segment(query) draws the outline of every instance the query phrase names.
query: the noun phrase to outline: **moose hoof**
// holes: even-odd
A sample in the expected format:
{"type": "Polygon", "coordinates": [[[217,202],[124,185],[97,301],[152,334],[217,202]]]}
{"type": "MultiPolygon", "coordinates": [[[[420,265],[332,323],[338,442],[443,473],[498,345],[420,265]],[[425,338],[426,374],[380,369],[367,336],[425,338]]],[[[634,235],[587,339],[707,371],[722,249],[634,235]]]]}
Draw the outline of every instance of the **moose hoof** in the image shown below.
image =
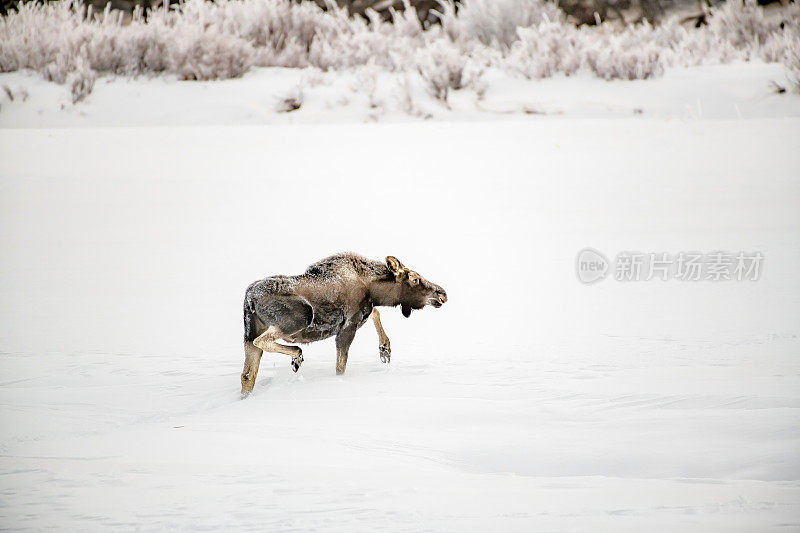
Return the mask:
{"type": "Polygon", "coordinates": [[[379,352],[380,358],[383,363],[389,363],[390,361],[391,351],[390,347],[388,343],[379,345],[379,352]]]}
{"type": "Polygon", "coordinates": [[[245,374],[242,374],[241,379],[241,398],[243,399],[247,397],[252,391],[254,387],[254,380],[251,378],[249,373],[245,374]]]}
{"type": "Polygon", "coordinates": [[[291,362],[291,367],[294,372],[298,372],[299,369],[301,365],[304,360],[302,354],[301,354],[297,356],[293,356],[291,362]]]}

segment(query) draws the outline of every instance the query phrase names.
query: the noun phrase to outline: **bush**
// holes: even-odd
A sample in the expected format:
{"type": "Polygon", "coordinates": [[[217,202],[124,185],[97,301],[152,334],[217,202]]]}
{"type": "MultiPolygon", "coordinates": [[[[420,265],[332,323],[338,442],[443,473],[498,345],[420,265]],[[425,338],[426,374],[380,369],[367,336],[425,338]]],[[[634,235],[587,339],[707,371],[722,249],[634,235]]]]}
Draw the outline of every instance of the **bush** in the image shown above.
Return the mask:
{"type": "Polygon", "coordinates": [[[711,31],[722,40],[728,42],[736,48],[741,49],[749,49],[766,43],[771,34],[779,30],[779,24],[766,19],[763,9],[758,6],[755,0],[730,0],[711,13],[709,24],[711,31]]]}
{"type": "Polygon", "coordinates": [[[800,94],[800,39],[795,39],[786,50],[785,57],[783,62],[787,72],[787,78],[793,91],[800,94]]]}
{"type": "Polygon", "coordinates": [[[769,20],[753,0],[731,2],[712,10],[709,27],[688,30],[673,19],[656,28],[646,24],[615,30],[608,26],[578,27],[568,23],[554,4],[540,0],[463,0],[457,12],[453,0],[443,0],[440,17],[442,24],[424,30],[407,0],[405,11],[393,12],[389,22],[368,9],[363,17],[352,17],[332,3],[325,12],[313,3],[284,0],[189,0],[177,6],[151,9],[146,20],[140,10],[128,21],[108,10],[98,14],[76,1],[63,0],[45,3],[26,2],[0,20],[0,72],[31,68],[56,83],[71,83],[77,102],[90,92],[96,76],[106,74],[133,76],[166,72],[185,80],[205,80],[240,76],[253,66],[314,67],[324,70],[363,67],[406,73],[418,73],[435,97],[447,103],[449,91],[476,83],[478,67],[504,68],[534,79],[558,75],[571,75],[582,68],[603,79],[647,79],[658,75],[668,66],[758,58],[768,61],[784,61],[791,73],[796,71],[797,42],[800,38],[800,5],[786,9],[784,20],[769,20]]]}
{"type": "Polygon", "coordinates": [[[570,75],[577,71],[582,65],[585,46],[581,38],[583,34],[578,29],[568,25],[549,22],[544,22],[535,27],[519,29],[519,40],[512,45],[507,64],[512,68],[520,72],[529,79],[537,79],[549,77],[559,73],[570,75]]]}
{"type": "Polygon", "coordinates": [[[588,51],[586,58],[589,68],[599,77],[607,80],[618,79],[631,80],[652,78],[663,74],[664,67],[661,55],[664,46],[659,45],[653,38],[652,27],[646,23],[640,26],[630,26],[620,33],[608,33],[604,32],[596,37],[603,43],[599,46],[593,47],[588,51]]]}
{"type": "Polygon", "coordinates": [[[417,70],[427,84],[432,95],[436,98],[446,103],[451,89],[457,90],[465,87],[466,79],[467,58],[459,50],[448,41],[441,39],[419,50],[417,60],[417,70]]]}
{"type": "Polygon", "coordinates": [[[96,74],[89,66],[85,60],[81,60],[78,64],[76,70],[69,76],[72,99],[73,104],[84,100],[93,90],[96,78],[96,74]]]}
{"type": "Polygon", "coordinates": [[[538,25],[543,22],[552,22],[563,23],[565,19],[564,15],[553,3],[540,0],[464,0],[457,13],[454,8],[446,9],[442,22],[446,32],[454,39],[476,39],[485,45],[508,47],[518,39],[517,28],[526,28],[538,25]]]}
{"type": "Polygon", "coordinates": [[[238,77],[247,72],[252,64],[252,49],[248,43],[239,37],[221,32],[213,27],[204,30],[201,26],[191,25],[179,32],[170,44],[167,63],[171,72],[175,72],[184,80],[206,80],[231,78],[238,77]]]}
{"type": "Polygon", "coordinates": [[[648,79],[663,74],[663,63],[661,62],[660,51],[652,42],[639,49],[631,49],[621,45],[619,39],[611,39],[606,47],[592,50],[587,54],[587,63],[589,67],[597,76],[606,80],[621,79],[625,80],[648,79]]]}

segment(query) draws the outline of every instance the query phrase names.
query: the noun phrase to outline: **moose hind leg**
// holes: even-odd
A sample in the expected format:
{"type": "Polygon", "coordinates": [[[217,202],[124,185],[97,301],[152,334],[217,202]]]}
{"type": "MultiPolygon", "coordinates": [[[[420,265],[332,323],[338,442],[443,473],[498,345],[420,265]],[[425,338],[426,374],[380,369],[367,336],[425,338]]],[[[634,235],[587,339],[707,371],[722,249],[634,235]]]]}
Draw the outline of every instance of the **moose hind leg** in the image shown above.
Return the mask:
{"type": "Polygon", "coordinates": [[[252,341],[255,346],[266,352],[283,353],[291,356],[291,368],[297,373],[303,361],[302,351],[299,347],[280,344],[274,341],[283,338],[290,338],[310,325],[313,319],[313,311],[310,305],[302,298],[295,296],[272,295],[256,305],[256,312],[261,322],[270,326],[252,341]]]}
{"type": "Polygon", "coordinates": [[[241,376],[241,384],[242,386],[241,393],[243,397],[249,395],[252,391],[254,387],[262,354],[262,350],[257,347],[250,341],[245,341],[245,358],[244,367],[241,376]]]}
{"type": "Polygon", "coordinates": [[[252,342],[256,347],[266,352],[281,353],[291,356],[291,366],[294,372],[298,371],[303,361],[302,350],[296,346],[289,346],[277,343],[275,339],[279,338],[281,334],[273,325],[252,342]]]}

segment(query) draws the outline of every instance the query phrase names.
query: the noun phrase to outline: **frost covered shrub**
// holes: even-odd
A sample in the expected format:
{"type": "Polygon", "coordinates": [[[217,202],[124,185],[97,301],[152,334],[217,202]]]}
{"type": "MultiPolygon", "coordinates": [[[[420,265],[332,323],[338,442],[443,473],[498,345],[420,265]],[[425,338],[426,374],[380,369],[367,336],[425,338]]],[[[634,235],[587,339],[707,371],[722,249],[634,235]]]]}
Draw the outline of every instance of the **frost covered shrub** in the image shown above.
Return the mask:
{"type": "Polygon", "coordinates": [[[146,20],[139,11],[128,21],[109,11],[95,13],[77,1],[64,0],[39,4],[30,1],[0,20],[0,72],[32,68],[53,82],[74,84],[76,95],[89,94],[95,76],[106,74],[135,76],[167,71],[189,81],[241,76],[253,66],[316,67],[323,71],[363,67],[417,75],[435,96],[446,103],[450,90],[468,86],[478,90],[479,69],[498,68],[521,73],[531,79],[570,74],[582,69],[604,79],[646,79],[659,75],[665,67],[757,59],[785,62],[789,69],[794,68],[800,34],[800,4],[784,9],[784,19],[768,19],[753,0],[733,0],[711,12],[709,27],[689,30],[673,19],[655,28],[646,23],[617,30],[606,25],[579,28],[567,22],[554,3],[541,0],[463,0],[457,12],[453,0],[441,0],[441,25],[424,29],[408,2],[387,21],[368,9],[363,17],[351,18],[332,1],[325,12],[314,3],[288,0],[187,0],[176,6],[151,9],[146,20]]]}
{"type": "Polygon", "coordinates": [[[486,45],[498,45],[507,47],[518,38],[517,28],[536,26],[543,22],[564,22],[565,16],[554,3],[537,0],[463,0],[457,13],[452,9],[445,8],[442,19],[442,25],[452,40],[469,39],[476,39],[486,45]]]}
{"type": "Polygon", "coordinates": [[[317,33],[308,53],[308,59],[310,64],[324,70],[346,68],[367,64],[372,58],[378,64],[391,70],[394,65],[392,52],[399,43],[392,43],[383,22],[378,20],[369,21],[355,20],[342,25],[328,27],[317,33]]]}
{"type": "Polygon", "coordinates": [[[406,10],[401,12],[392,12],[393,18],[391,22],[384,21],[373,11],[367,10],[368,22],[360,18],[349,19],[343,9],[336,13],[337,24],[333,27],[327,27],[318,33],[309,53],[309,63],[325,70],[332,68],[345,68],[373,63],[391,71],[413,68],[416,50],[422,48],[436,36],[436,31],[424,31],[414,11],[405,0],[406,10]]]}
{"type": "Polygon", "coordinates": [[[47,69],[51,72],[52,78],[63,83],[67,73],[62,76],[60,70],[65,69],[70,70],[74,65],[76,55],[87,34],[83,18],[69,3],[56,3],[45,6],[33,3],[27,3],[18,5],[18,11],[0,18],[0,71],[5,72],[28,68],[43,72],[47,69]]]}
{"type": "Polygon", "coordinates": [[[71,71],[75,69],[74,65],[70,64],[67,55],[58,55],[45,65],[40,70],[47,81],[51,81],[60,84],[64,84],[71,71]]]}
{"type": "Polygon", "coordinates": [[[649,44],[640,50],[631,50],[621,46],[618,41],[612,40],[609,47],[591,52],[587,55],[587,63],[589,67],[597,76],[606,80],[619,79],[628,80],[647,79],[661,75],[664,69],[660,57],[660,51],[653,43],[649,44]]]}
{"type": "Polygon", "coordinates": [[[69,77],[70,81],[70,89],[72,97],[72,103],[74,104],[83,100],[91,93],[94,87],[96,76],[95,72],[91,69],[85,60],[80,60],[76,69],[69,77]]]}
{"type": "Polygon", "coordinates": [[[783,63],[787,71],[787,78],[791,85],[794,92],[800,92],[800,38],[796,39],[787,47],[783,63]]]}
{"type": "Polygon", "coordinates": [[[573,26],[549,22],[542,22],[537,26],[529,28],[519,28],[519,40],[513,44],[508,57],[507,63],[511,68],[520,72],[529,79],[537,79],[549,77],[559,73],[570,75],[577,71],[581,67],[584,47],[579,30],[573,26]]]}
{"type": "Polygon", "coordinates": [[[298,85],[292,89],[282,97],[279,98],[276,105],[276,112],[287,113],[300,109],[302,107],[304,100],[304,91],[302,86],[298,85]]]}
{"type": "Polygon", "coordinates": [[[661,75],[664,69],[661,54],[662,47],[658,46],[653,40],[648,39],[649,25],[636,28],[630,27],[620,34],[612,34],[600,33],[597,38],[602,41],[602,45],[589,49],[586,54],[586,64],[595,75],[606,80],[619,79],[628,80],[647,79],[661,75]]]}
{"type": "Polygon", "coordinates": [[[178,12],[161,9],[152,10],[149,21],[145,22],[140,12],[135,13],[129,24],[123,24],[121,13],[105,12],[96,14],[79,3],[55,2],[42,5],[31,2],[19,5],[19,12],[0,19],[0,70],[7,71],[28,68],[42,72],[47,79],[60,83],[66,82],[70,73],[79,71],[79,62],[86,61],[90,69],[99,73],[134,75],[170,70],[185,79],[210,79],[240,76],[252,65],[252,47],[247,41],[196,19],[191,16],[191,7],[200,2],[186,3],[178,12]]]}
{"type": "Polygon", "coordinates": [[[123,25],[121,14],[112,13],[107,10],[92,24],[85,40],[83,50],[91,68],[96,71],[124,75],[136,75],[161,72],[167,69],[167,61],[170,45],[168,41],[168,32],[163,31],[160,18],[145,24],[140,11],[136,12],[129,24],[123,25]]]}
{"type": "Polygon", "coordinates": [[[422,116],[422,112],[418,107],[414,95],[413,86],[408,75],[404,75],[398,82],[397,87],[398,98],[402,111],[409,115],[416,116],[422,116]]]}
{"type": "Polygon", "coordinates": [[[778,24],[767,20],[762,9],[757,5],[756,0],[730,0],[711,12],[709,23],[710,30],[721,39],[728,42],[736,48],[741,49],[755,47],[766,42],[772,32],[778,30],[778,24]]]}
{"type": "Polygon", "coordinates": [[[785,17],[780,22],[772,24],[772,31],[764,42],[758,46],[754,46],[754,54],[766,62],[781,62],[787,55],[792,53],[792,49],[800,38],[800,4],[795,2],[785,9],[784,13],[785,17]]]}
{"type": "Polygon", "coordinates": [[[18,5],[19,12],[0,19],[0,70],[6,71],[28,68],[42,72],[47,79],[63,84],[69,73],[78,69],[79,61],[86,60],[93,70],[118,74],[137,74],[163,70],[163,57],[167,47],[154,24],[144,24],[139,13],[129,25],[122,25],[120,15],[107,11],[95,15],[90,8],[86,9],[80,4],[72,4],[68,2],[56,2],[43,5],[30,2],[18,5]]]}
{"type": "MultiPolygon", "coordinates": [[[[238,77],[247,72],[252,64],[253,48],[247,41],[236,35],[223,31],[218,24],[212,23],[212,16],[207,23],[202,16],[195,20],[190,11],[185,17],[181,17],[173,28],[167,55],[167,64],[170,71],[176,73],[184,80],[202,80],[221,79],[238,77]]],[[[185,5],[189,11],[201,3],[194,0],[185,5]]]]}
{"type": "Polygon", "coordinates": [[[314,4],[308,3],[274,2],[264,1],[248,3],[238,1],[222,3],[197,2],[192,4],[192,12],[188,14],[194,19],[220,20],[221,30],[238,36],[252,43],[255,48],[266,48],[279,52],[293,45],[306,50],[311,46],[316,34],[327,21],[323,14],[314,4]],[[204,18],[200,10],[209,11],[204,18]]]}
{"type": "Polygon", "coordinates": [[[450,89],[458,90],[466,85],[467,58],[455,47],[448,41],[441,39],[418,51],[417,68],[419,73],[427,84],[432,95],[446,104],[450,89]]]}
{"type": "Polygon", "coordinates": [[[355,91],[363,91],[367,96],[369,107],[373,109],[379,107],[380,103],[377,96],[378,80],[381,68],[373,63],[368,64],[357,71],[355,85],[351,88],[355,91]]]}
{"type": "Polygon", "coordinates": [[[800,38],[800,3],[794,2],[785,8],[783,21],[781,22],[785,31],[791,36],[800,38]]]}
{"type": "Polygon", "coordinates": [[[171,71],[177,73],[183,80],[206,80],[232,78],[240,76],[249,70],[251,63],[252,50],[247,42],[235,36],[212,30],[204,31],[198,28],[191,28],[186,31],[182,39],[177,40],[172,44],[176,47],[169,52],[169,66],[171,71]]]}
{"type": "Polygon", "coordinates": [[[186,79],[208,79],[240,76],[252,66],[276,66],[307,67],[307,51],[320,24],[322,12],[316,6],[305,4],[295,5],[290,2],[277,0],[261,0],[246,2],[240,0],[211,2],[200,0],[188,0],[172,12],[162,17],[164,29],[170,36],[170,44],[177,46],[178,52],[168,52],[170,69],[186,79]],[[197,50],[192,49],[196,44],[197,50]]]}
{"type": "Polygon", "coordinates": [[[662,50],[661,58],[665,66],[692,66],[699,65],[706,61],[715,61],[714,53],[720,51],[720,47],[725,46],[711,32],[704,30],[688,30],[680,24],[677,18],[671,17],[651,29],[652,39],[662,50]]]}
{"type": "MultiPolygon", "coordinates": [[[[657,76],[663,72],[664,64],[661,55],[666,46],[658,44],[653,28],[648,25],[632,26],[619,33],[606,26],[577,28],[569,25],[553,23],[542,23],[535,27],[519,29],[520,39],[512,45],[506,60],[508,66],[529,78],[546,78],[557,74],[570,75],[584,67],[602,79],[645,79],[657,76]]],[[[669,35],[662,35],[662,39],[669,40],[669,35]]]]}

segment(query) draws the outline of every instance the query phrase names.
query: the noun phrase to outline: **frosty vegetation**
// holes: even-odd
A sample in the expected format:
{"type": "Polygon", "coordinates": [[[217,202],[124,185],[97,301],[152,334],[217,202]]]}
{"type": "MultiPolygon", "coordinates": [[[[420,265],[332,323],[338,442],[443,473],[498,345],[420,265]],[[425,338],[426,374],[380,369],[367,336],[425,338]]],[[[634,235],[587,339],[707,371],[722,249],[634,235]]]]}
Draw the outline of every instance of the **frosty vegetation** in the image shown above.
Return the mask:
{"type": "Polygon", "coordinates": [[[112,10],[98,13],[78,2],[63,1],[48,3],[24,3],[0,21],[0,72],[33,69],[52,81],[69,84],[76,103],[90,93],[98,74],[134,76],[171,73],[185,80],[206,80],[239,77],[254,67],[278,66],[294,68],[315,67],[326,71],[359,68],[400,73],[420,76],[434,96],[446,103],[450,91],[466,88],[482,91],[481,74],[488,68],[496,68],[532,79],[571,75],[582,70],[604,79],[645,79],[660,75],[666,67],[758,59],[784,63],[795,90],[800,90],[800,6],[792,3],[782,19],[770,20],[754,2],[730,1],[711,11],[708,25],[697,29],[684,27],[674,18],[654,27],[645,23],[621,29],[607,24],[576,27],[554,4],[537,0],[465,0],[457,11],[449,0],[441,2],[440,23],[424,29],[412,9],[394,13],[391,21],[383,21],[374,11],[365,18],[347,16],[344,10],[332,6],[325,12],[312,2],[295,3],[288,0],[189,0],[178,6],[135,12],[132,19],[112,10]]]}

